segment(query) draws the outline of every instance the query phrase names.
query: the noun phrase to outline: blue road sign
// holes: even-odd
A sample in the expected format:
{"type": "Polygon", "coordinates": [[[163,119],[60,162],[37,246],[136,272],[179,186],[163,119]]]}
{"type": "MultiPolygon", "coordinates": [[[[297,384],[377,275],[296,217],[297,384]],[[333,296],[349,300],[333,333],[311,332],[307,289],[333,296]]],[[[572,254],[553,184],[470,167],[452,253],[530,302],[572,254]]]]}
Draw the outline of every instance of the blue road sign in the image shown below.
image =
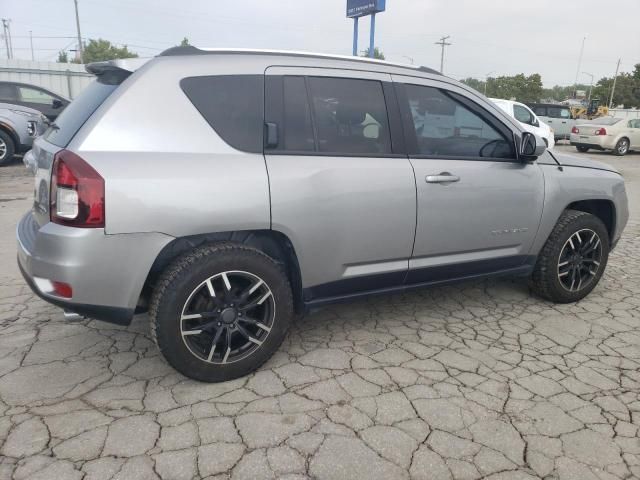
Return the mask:
{"type": "Polygon", "coordinates": [[[349,18],[356,18],[382,12],[385,10],[385,0],[347,0],[347,9],[346,16],[349,18]]]}

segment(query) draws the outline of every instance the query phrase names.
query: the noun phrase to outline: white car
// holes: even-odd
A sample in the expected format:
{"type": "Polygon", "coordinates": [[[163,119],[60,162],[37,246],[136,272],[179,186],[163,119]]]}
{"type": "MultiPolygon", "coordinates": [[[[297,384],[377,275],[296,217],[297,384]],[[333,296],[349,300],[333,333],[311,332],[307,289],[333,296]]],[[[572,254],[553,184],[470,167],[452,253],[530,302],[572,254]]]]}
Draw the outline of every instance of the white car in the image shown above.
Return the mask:
{"type": "Polygon", "coordinates": [[[633,119],[629,120],[611,117],[605,117],[594,120],[589,123],[582,123],[573,127],[570,137],[571,145],[574,145],[579,152],[586,152],[590,149],[611,151],[616,155],[620,156],[625,155],[631,150],[640,150],[640,119],[633,119]]]}
{"type": "Polygon", "coordinates": [[[534,133],[541,137],[546,143],[548,148],[553,148],[555,145],[555,137],[553,129],[547,124],[539,119],[531,109],[522,103],[514,101],[502,99],[491,98],[489,99],[509,115],[519,121],[527,131],[534,133]]]}

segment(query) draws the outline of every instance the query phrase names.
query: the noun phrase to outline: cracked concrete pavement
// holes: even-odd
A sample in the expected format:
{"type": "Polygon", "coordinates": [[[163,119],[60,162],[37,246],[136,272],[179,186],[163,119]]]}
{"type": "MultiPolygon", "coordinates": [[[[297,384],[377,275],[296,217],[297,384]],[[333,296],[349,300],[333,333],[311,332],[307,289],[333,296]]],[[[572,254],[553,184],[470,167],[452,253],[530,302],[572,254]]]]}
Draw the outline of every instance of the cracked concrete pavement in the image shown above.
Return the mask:
{"type": "Polygon", "coordinates": [[[0,479],[270,479],[529,479],[534,478],[596,480],[640,478],[640,223],[635,215],[640,191],[640,153],[620,159],[607,155],[591,155],[620,167],[627,180],[633,219],[612,258],[603,281],[589,297],[578,304],[554,305],[531,296],[524,282],[509,280],[481,281],[330,307],[296,323],[279,352],[258,373],[231,382],[207,385],[188,380],[167,366],[151,341],[146,316],[138,316],[129,328],[93,321],[66,323],[60,311],[37,298],[26,286],[15,265],[14,227],[20,215],[29,208],[32,180],[19,162],[0,171],[0,479]]]}

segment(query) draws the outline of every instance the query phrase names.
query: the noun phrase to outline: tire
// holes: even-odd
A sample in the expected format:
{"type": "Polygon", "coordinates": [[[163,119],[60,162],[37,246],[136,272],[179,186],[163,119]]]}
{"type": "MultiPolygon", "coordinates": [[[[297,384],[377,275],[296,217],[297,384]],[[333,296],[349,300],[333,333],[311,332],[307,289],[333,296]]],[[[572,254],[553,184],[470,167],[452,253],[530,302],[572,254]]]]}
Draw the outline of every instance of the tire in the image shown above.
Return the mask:
{"type": "Polygon", "coordinates": [[[572,210],[566,210],[561,216],[539,255],[532,275],[530,284],[533,291],[541,297],[556,303],[570,303],[578,301],[586,296],[593,290],[600,280],[606,267],[610,248],[608,231],[600,219],[588,213],[572,210]],[[594,246],[597,248],[584,256],[584,264],[578,263],[580,254],[570,248],[573,244],[579,251],[581,243],[587,247],[585,251],[594,246]],[[572,270],[574,263],[580,265],[579,274],[573,277],[572,270]],[[592,234],[596,235],[597,239],[592,238],[592,234]]]}
{"type": "Polygon", "coordinates": [[[152,294],[150,306],[151,334],[169,364],[185,376],[204,382],[221,382],[241,377],[257,369],[277,351],[284,339],[294,316],[292,293],[288,278],[278,263],[260,251],[240,244],[218,243],[199,247],[175,260],[161,275],[152,294]],[[203,313],[207,318],[191,318],[203,313]],[[241,300],[249,291],[248,298],[241,300]]]}
{"type": "Polygon", "coordinates": [[[613,151],[614,154],[618,156],[623,156],[627,154],[629,150],[630,145],[629,141],[626,137],[622,137],[617,143],[613,151]]]}
{"type": "Polygon", "coordinates": [[[9,134],[2,130],[0,130],[0,166],[8,164],[13,159],[15,152],[15,144],[13,140],[9,134]]]}
{"type": "Polygon", "coordinates": [[[588,152],[589,151],[589,147],[583,146],[578,146],[580,145],[576,146],[577,151],[584,153],[588,152]]]}

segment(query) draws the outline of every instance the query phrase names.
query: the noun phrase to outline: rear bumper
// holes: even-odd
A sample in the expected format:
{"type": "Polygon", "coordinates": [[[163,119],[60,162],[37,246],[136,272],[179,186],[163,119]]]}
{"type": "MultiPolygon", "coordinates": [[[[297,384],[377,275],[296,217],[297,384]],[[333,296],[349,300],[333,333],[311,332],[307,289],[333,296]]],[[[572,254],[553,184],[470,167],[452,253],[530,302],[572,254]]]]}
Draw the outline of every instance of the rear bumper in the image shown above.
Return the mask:
{"type": "Polygon", "coordinates": [[[154,233],[140,234],[106,235],[103,229],[88,229],[68,227],[49,223],[39,228],[30,212],[22,218],[17,227],[18,259],[19,268],[32,290],[43,299],[64,309],[97,319],[119,324],[128,324],[133,316],[141,292],[151,267],[157,255],[173,237],[154,233]],[[64,298],[57,295],[49,287],[52,281],[65,282],[72,287],[72,298],[64,298]]]}
{"type": "Polygon", "coordinates": [[[602,145],[589,143],[584,143],[571,141],[569,145],[583,147],[596,150],[605,150],[605,149],[602,145]]]}

